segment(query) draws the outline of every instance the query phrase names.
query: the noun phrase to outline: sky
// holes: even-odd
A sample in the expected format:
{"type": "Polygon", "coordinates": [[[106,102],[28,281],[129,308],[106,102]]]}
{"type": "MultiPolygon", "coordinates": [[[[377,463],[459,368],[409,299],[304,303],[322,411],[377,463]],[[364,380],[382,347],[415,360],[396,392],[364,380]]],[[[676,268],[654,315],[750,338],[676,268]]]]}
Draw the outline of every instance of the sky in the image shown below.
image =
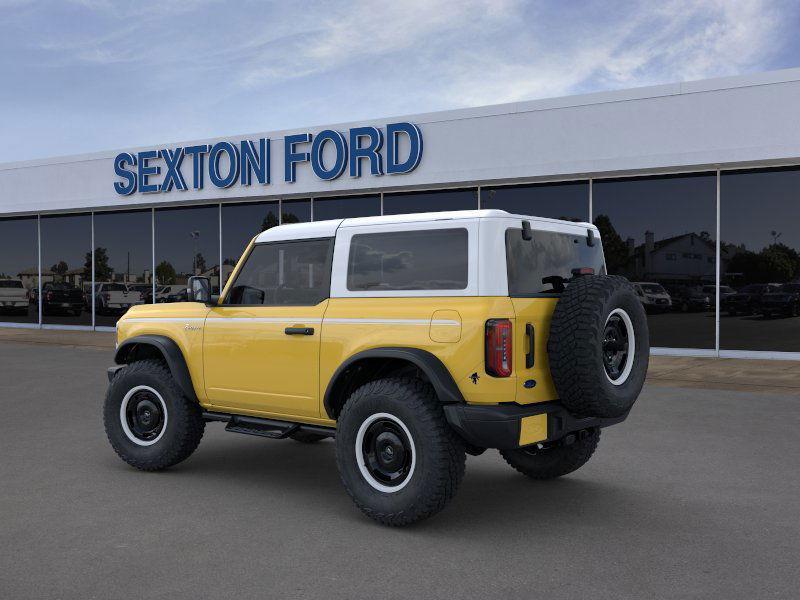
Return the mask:
{"type": "Polygon", "coordinates": [[[165,1],[60,0],[56,1],[0,0],[0,162],[5,162],[318,125],[739,74],[800,66],[800,2],[759,0],[539,1],[495,0],[319,1],[290,2],[193,0],[165,1]]]}

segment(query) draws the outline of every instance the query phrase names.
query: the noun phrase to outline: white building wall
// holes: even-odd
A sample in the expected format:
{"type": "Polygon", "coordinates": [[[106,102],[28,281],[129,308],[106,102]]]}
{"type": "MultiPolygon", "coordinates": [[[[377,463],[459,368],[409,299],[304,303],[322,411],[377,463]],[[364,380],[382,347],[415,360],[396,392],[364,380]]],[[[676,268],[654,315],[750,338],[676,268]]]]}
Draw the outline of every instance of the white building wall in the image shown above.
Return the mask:
{"type": "MultiPolygon", "coordinates": [[[[382,127],[391,122],[409,121],[421,126],[424,140],[424,154],[418,169],[406,175],[352,178],[346,173],[330,183],[316,178],[307,163],[298,166],[297,184],[283,182],[283,135],[291,133],[320,131],[324,127],[256,134],[124,150],[132,151],[265,137],[272,138],[271,185],[234,186],[225,190],[214,187],[207,179],[205,189],[122,197],[115,194],[113,160],[119,150],[87,155],[0,165],[0,214],[119,207],[228,198],[306,196],[374,190],[383,190],[582,176],[695,169],[800,162],[800,121],[795,113],[800,102],[800,68],[748,76],[728,78],[401,117],[332,126],[343,133],[352,126],[371,125],[382,127]]],[[[183,173],[191,181],[191,159],[184,160],[183,173]]]]}

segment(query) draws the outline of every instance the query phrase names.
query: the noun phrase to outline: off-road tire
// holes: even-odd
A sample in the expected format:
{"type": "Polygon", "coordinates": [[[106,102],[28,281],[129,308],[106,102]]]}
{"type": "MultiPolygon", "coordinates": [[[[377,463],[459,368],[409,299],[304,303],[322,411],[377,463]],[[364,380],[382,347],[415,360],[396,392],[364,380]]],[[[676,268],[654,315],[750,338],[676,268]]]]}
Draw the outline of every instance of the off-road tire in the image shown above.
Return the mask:
{"type": "Polygon", "coordinates": [[[649,337],[646,313],[628,280],[618,276],[591,275],[579,277],[570,283],[562,293],[553,314],[547,348],[551,374],[561,403],[575,415],[598,417],[618,417],[627,414],[641,391],[646,375],[649,359],[649,337]],[[613,384],[604,361],[606,329],[614,311],[621,311],[617,316],[628,315],[634,339],[631,366],[625,377],[619,377],[613,384]]]}
{"type": "Polygon", "coordinates": [[[336,460],[343,485],[355,503],[363,513],[382,524],[392,526],[403,526],[428,518],[443,509],[454,496],[465,472],[465,446],[447,422],[441,405],[430,383],[411,377],[381,379],[366,383],[353,392],[346,402],[338,419],[336,442],[336,460]],[[360,428],[380,413],[388,414],[402,422],[410,433],[416,463],[404,488],[388,492],[377,490],[363,475],[356,455],[363,451],[356,444],[360,428]]]}
{"type": "Polygon", "coordinates": [[[294,433],[290,434],[289,438],[295,441],[306,444],[310,444],[319,442],[330,437],[325,435],[313,433],[301,430],[294,433]]]}
{"type": "Polygon", "coordinates": [[[158,471],[172,466],[188,458],[197,447],[204,433],[205,426],[200,405],[187,398],[172,377],[168,368],[163,362],[156,360],[143,360],[134,362],[117,372],[109,386],[104,405],[104,424],[108,439],[117,454],[130,465],[143,471],[158,471]],[[156,442],[148,446],[136,445],[125,432],[120,413],[123,400],[127,392],[138,386],[147,386],[157,391],[165,403],[167,416],[163,434],[156,442]]]}
{"type": "Polygon", "coordinates": [[[553,479],[570,473],[582,467],[592,456],[598,444],[600,436],[600,429],[594,429],[581,433],[574,442],[568,445],[560,444],[552,447],[539,449],[536,445],[512,450],[501,450],[500,453],[507,463],[517,471],[531,478],[539,480],[553,479]]]}

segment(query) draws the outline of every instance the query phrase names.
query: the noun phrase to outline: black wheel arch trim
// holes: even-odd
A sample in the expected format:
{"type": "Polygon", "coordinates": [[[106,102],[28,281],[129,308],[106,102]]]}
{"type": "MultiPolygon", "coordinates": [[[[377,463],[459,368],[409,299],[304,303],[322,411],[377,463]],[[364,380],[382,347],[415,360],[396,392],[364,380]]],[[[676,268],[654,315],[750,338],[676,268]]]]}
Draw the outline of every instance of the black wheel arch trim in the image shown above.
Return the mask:
{"type": "Polygon", "coordinates": [[[438,398],[443,404],[464,403],[464,399],[450,372],[440,359],[430,352],[418,348],[400,347],[382,347],[365,350],[352,355],[341,364],[334,373],[329,382],[326,389],[323,402],[326,413],[331,418],[336,418],[336,412],[333,405],[335,389],[341,378],[351,366],[364,359],[397,359],[407,361],[421,370],[431,383],[438,398]]]}
{"type": "Polygon", "coordinates": [[[160,335],[140,335],[128,339],[119,345],[116,351],[114,360],[117,365],[129,364],[131,356],[135,356],[135,348],[142,346],[148,346],[155,349],[164,359],[174,379],[188,399],[198,402],[186,360],[178,344],[169,337],[160,335]]]}

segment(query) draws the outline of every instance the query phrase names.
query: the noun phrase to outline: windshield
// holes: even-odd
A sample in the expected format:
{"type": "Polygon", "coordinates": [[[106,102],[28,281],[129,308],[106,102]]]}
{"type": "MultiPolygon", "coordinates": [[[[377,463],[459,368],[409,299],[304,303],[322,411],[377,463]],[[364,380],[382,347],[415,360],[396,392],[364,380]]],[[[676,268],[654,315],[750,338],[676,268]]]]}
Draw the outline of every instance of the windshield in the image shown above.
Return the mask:
{"type": "Polygon", "coordinates": [[[0,280],[0,288],[23,288],[22,282],[18,280],[0,280]]]}
{"type": "Polygon", "coordinates": [[[645,293],[654,294],[664,294],[665,292],[664,288],[658,284],[645,283],[640,285],[640,286],[645,293]]]}
{"type": "Polygon", "coordinates": [[[536,230],[532,231],[533,239],[528,241],[522,239],[522,228],[508,228],[506,232],[506,253],[509,296],[523,296],[559,293],[564,290],[564,285],[573,279],[575,269],[591,270],[594,274],[605,274],[605,267],[600,239],[596,237],[593,246],[588,246],[587,235],[536,230]]]}

